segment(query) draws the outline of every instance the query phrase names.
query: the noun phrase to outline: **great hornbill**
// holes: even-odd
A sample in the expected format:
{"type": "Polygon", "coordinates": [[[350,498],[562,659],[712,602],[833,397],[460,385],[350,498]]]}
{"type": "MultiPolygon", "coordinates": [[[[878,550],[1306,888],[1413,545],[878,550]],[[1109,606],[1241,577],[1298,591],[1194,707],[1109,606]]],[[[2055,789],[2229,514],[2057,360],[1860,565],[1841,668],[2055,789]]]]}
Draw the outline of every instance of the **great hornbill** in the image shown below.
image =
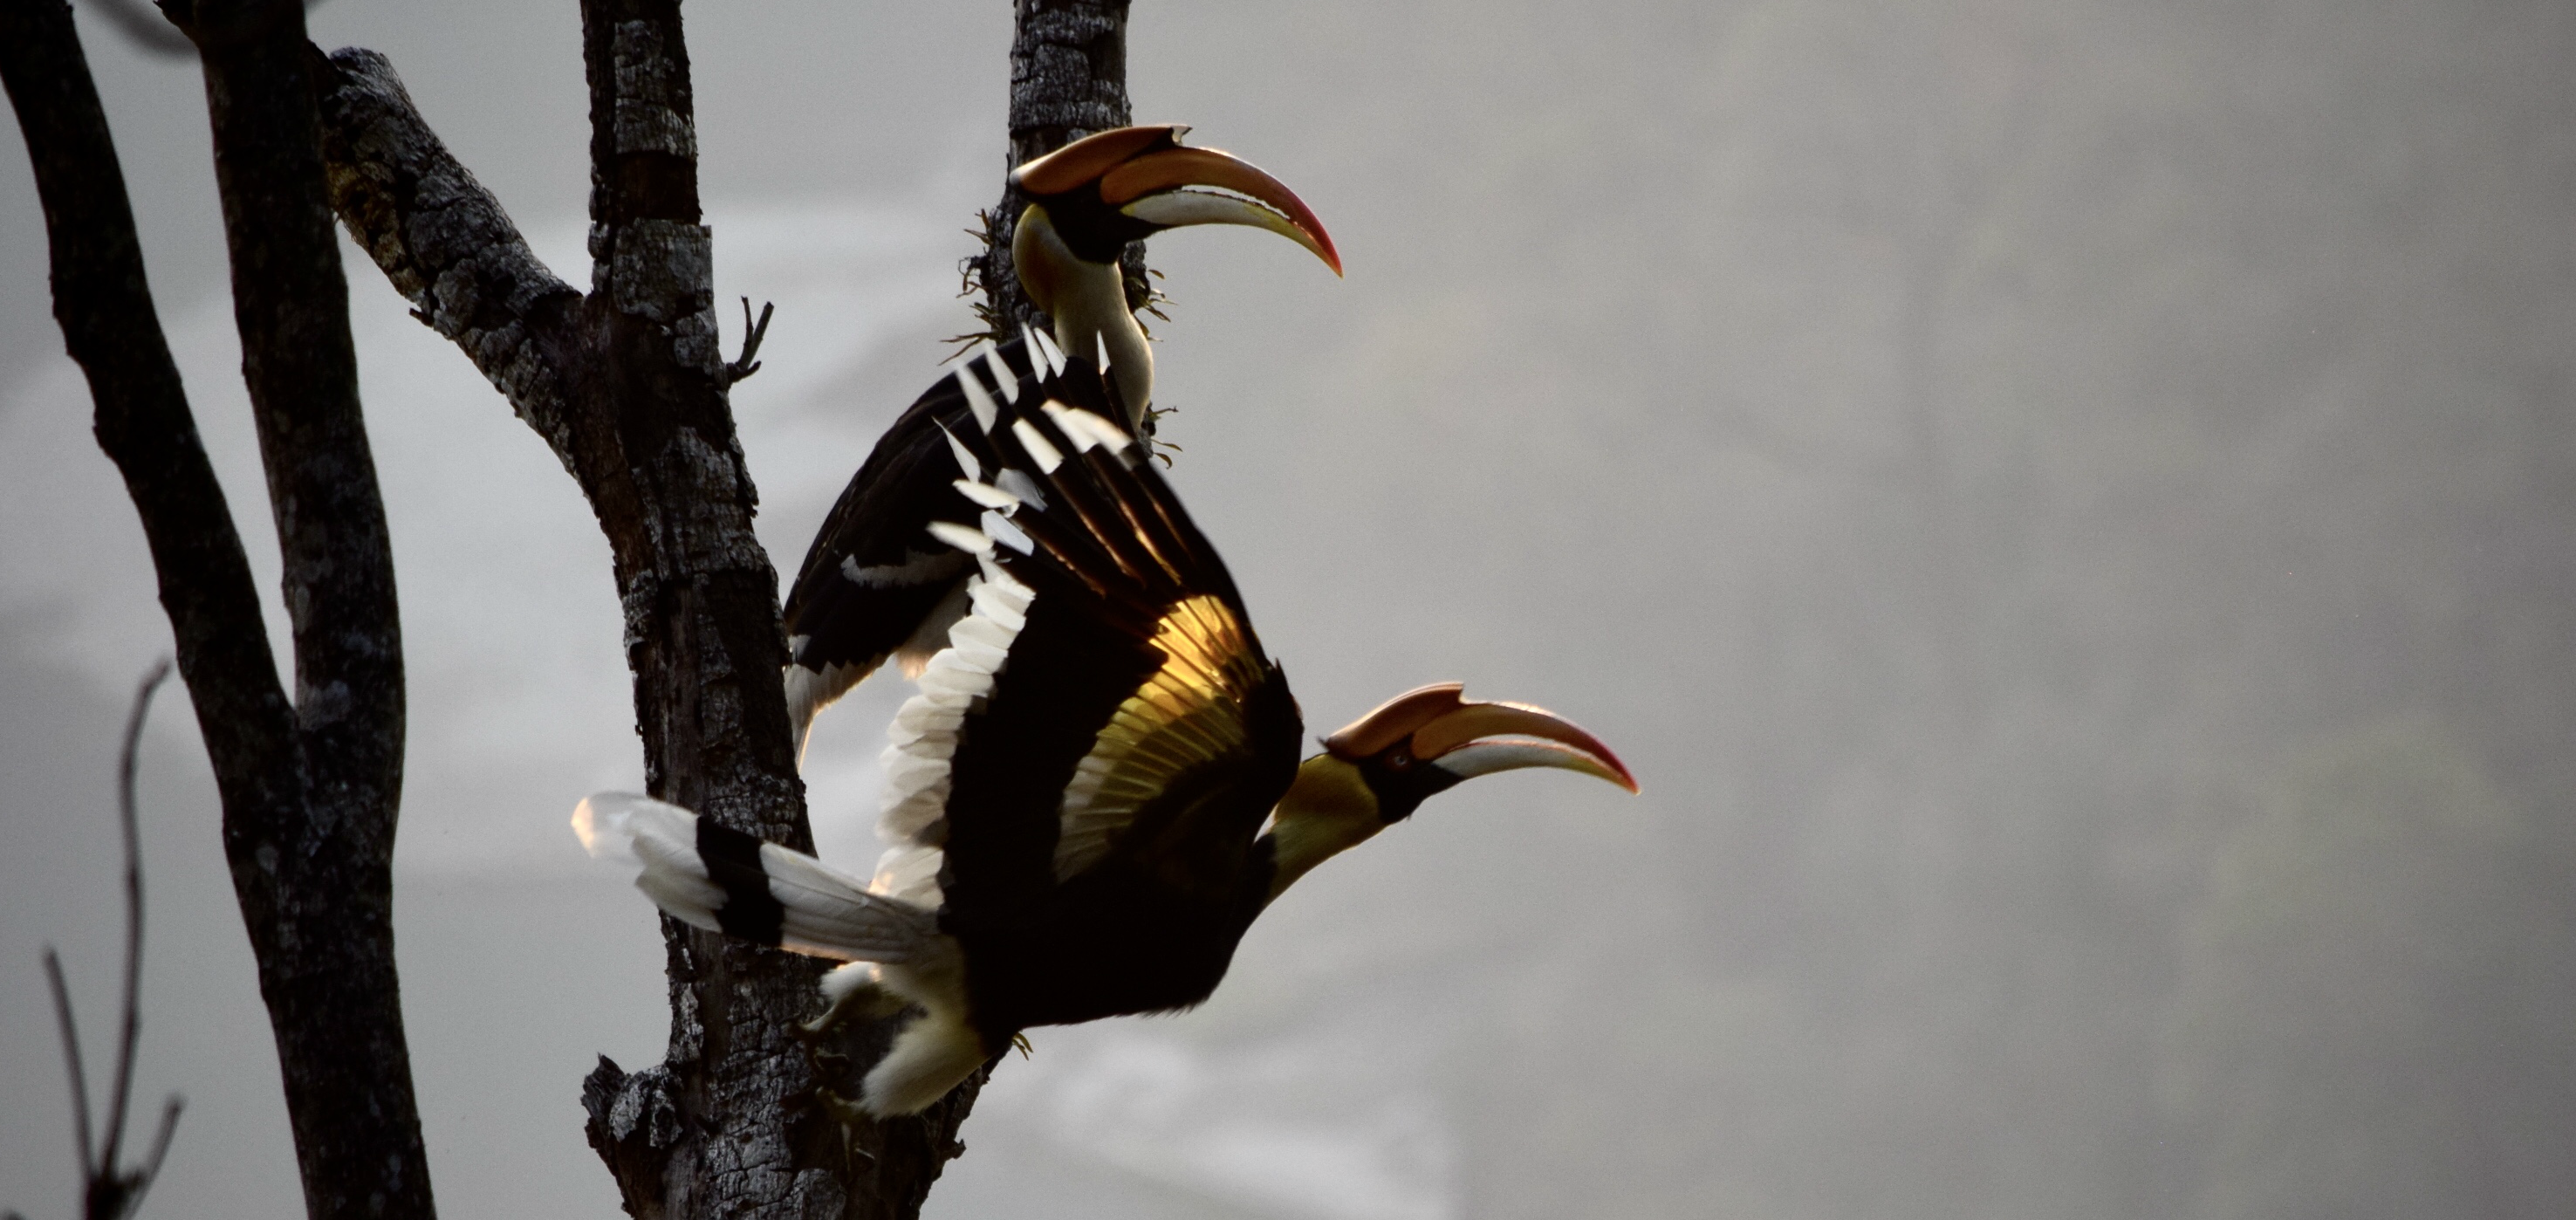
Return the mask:
{"type": "Polygon", "coordinates": [[[1465,700],[1456,684],[1423,687],[1387,702],[1329,737],[1300,763],[1301,714],[1279,667],[1266,656],[1227,569],[1133,439],[1104,416],[1108,391],[1094,365],[1077,358],[1063,374],[1033,379],[955,436],[953,489],[981,508],[976,525],[937,520],[924,530],[979,569],[966,583],[970,612],[954,623],[891,727],[881,836],[892,844],[870,885],[801,854],[646,797],[600,793],[580,805],[573,825],[593,853],[639,863],[638,885],[674,918],[765,944],[854,963],[824,977],[831,1004],[818,1027],[854,1010],[883,1015],[919,1006],[864,1084],[861,1104],[878,1116],[920,1111],[1031,1027],[1190,1007],[1213,992],[1251,921],[1308,870],[1410,815],[1425,799],[1474,775],[1549,765],[1636,787],[1611,750],[1574,724],[1533,706],[1465,700]]]}
{"type": "Polygon", "coordinates": [[[1319,221],[1286,185],[1224,151],[1180,146],[1184,126],[1118,128],[1087,137],[1018,167],[1011,181],[1032,200],[1019,218],[1012,246],[1014,268],[1030,299],[1053,318],[1053,336],[1031,331],[1005,345],[984,344],[957,372],[937,383],[899,417],[849,483],[810,548],[785,605],[785,624],[791,640],[786,694],[800,751],[812,717],[892,656],[915,674],[965,607],[963,583],[973,566],[965,556],[929,541],[923,528],[954,496],[942,428],[964,429],[974,399],[1004,388],[1042,359],[1060,368],[1067,352],[1110,367],[1114,409],[1103,412],[1131,435],[1144,435],[1152,395],[1153,359],[1142,328],[1129,310],[1119,256],[1128,243],[1170,228],[1201,224],[1244,224],[1287,235],[1341,273],[1338,255],[1319,221]]]}

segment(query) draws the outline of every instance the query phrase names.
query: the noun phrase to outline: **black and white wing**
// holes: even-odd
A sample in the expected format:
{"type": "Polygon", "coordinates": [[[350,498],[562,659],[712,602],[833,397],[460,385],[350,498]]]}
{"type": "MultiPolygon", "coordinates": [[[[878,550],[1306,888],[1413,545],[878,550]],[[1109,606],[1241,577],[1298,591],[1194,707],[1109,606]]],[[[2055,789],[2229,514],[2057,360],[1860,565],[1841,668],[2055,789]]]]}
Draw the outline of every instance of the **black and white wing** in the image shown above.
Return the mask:
{"type": "Polygon", "coordinates": [[[630,863],[638,869],[637,884],[663,911],[687,923],[765,945],[838,960],[907,964],[939,951],[936,914],[871,892],[862,882],[809,856],[713,822],[677,805],[634,794],[602,792],[584,800],[574,813],[573,828],[594,857],[630,863]]]}
{"type": "Polygon", "coordinates": [[[961,582],[975,568],[972,560],[930,537],[925,528],[932,519],[971,523],[980,509],[958,494],[949,434],[972,433],[997,399],[1006,404],[1032,392],[1062,358],[1049,341],[1031,332],[1003,347],[985,342],[911,405],[888,429],[841,495],[812,543],[786,600],[783,620],[791,642],[786,695],[800,752],[813,717],[891,658],[912,675],[944,641],[945,630],[964,610],[961,582]]]}
{"type": "Polygon", "coordinates": [[[984,509],[975,527],[941,521],[924,529],[977,565],[967,584],[968,613],[954,624],[889,733],[887,807],[879,831],[891,844],[873,885],[879,893],[941,910],[949,930],[1002,923],[1045,902],[1048,892],[1109,860],[1167,851],[1244,850],[1294,774],[1301,724],[1283,675],[1264,653],[1225,566],[1134,441],[1109,421],[1098,369],[1080,358],[1038,394],[1002,406],[991,426],[958,435],[956,487],[984,509]]]}

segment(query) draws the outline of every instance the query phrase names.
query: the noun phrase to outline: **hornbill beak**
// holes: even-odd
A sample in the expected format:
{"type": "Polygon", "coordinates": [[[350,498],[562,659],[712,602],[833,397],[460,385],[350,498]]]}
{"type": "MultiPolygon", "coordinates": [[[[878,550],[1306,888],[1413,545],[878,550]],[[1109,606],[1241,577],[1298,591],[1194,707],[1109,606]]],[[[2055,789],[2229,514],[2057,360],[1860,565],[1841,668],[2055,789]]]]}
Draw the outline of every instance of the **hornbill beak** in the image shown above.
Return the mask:
{"type": "Polygon", "coordinates": [[[1323,741],[1328,753],[1355,764],[1395,749],[1460,779],[1527,767],[1553,767],[1595,776],[1636,793],[1640,789],[1629,771],[1608,746],[1574,723],[1538,707],[1510,702],[1465,700],[1461,683],[1442,683],[1423,687],[1391,699],[1323,741]]]}
{"type": "Polygon", "coordinates": [[[1026,195],[1042,200],[1096,192],[1100,204],[1155,231],[1196,224],[1236,224],[1265,229],[1298,242],[1340,275],[1344,272],[1332,240],[1312,211],[1285,184],[1249,163],[1216,149],[1181,147],[1177,138],[1189,129],[1182,125],[1152,125],[1105,130],[1021,165],[1010,178],[1026,195]]]}
{"type": "Polygon", "coordinates": [[[1628,769],[1604,743],[1573,723],[1544,710],[1523,704],[1465,700],[1459,683],[1425,686],[1389,701],[1324,740],[1324,752],[1306,759],[1274,810],[1267,841],[1273,863],[1266,901],[1272,900],[1314,867],[1410,816],[1429,797],[1476,776],[1529,767],[1553,767],[1595,776],[1635,792],[1638,786],[1628,769]]]}

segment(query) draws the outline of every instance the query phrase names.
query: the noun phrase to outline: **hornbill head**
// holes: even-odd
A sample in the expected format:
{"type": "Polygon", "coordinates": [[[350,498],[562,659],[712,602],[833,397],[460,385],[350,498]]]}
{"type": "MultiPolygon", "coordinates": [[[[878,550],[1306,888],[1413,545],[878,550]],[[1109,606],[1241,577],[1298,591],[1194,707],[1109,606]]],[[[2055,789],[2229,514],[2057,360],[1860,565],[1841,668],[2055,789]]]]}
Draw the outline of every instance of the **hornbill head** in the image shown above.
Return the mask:
{"type": "Polygon", "coordinates": [[[1273,899],[1306,871],[1412,814],[1429,797],[1476,776],[1529,767],[1554,767],[1599,777],[1636,793],[1636,780],[1609,747],[1578,726],[1546,710],[1524,704],[1467,700],[1459,683],[1424,686],[1388,701],[1324,740],[1324,751],[1305,760],[1272,817],[1276,870],[1269,893],[1273,899]]]}
{"type": "Polygon", "coordinates": [[[1168,229],[1197,224],[1247,225],[1280,234],[1308,249],[1340,275],[1341,261],[1321,223],[1291,189],[1256,167],[1220,150],[1180,146],[1184,125],[1150,125],[1104,130],[1025,163],[1012,172],[1011,183],[1032,200],[1019,219],[1011,253],[1026,295],[1054,319],[1057,344],[1072,356],[1106,356],[1133,429],[1140,426],[1151,395],[1152,360],[1141,328],[1130,313],[1118,260],[1126,244],[1168,229]]]}

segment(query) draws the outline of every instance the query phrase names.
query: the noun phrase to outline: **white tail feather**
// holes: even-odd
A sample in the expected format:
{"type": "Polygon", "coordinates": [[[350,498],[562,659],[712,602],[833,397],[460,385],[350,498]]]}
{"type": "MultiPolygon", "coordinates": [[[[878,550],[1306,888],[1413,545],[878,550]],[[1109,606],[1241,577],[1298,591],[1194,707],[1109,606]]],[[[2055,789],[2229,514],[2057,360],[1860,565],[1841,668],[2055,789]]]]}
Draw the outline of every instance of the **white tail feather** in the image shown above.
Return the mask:
{"type": "MultiPolygon", "coordinates": [[[[936,916],[929,910],[869,891],[864,883],[808,855],[766,842],[758,850],[759,867],[769,896],[781,908],[781,947],[818,956],[886,962],[914,961],[937,936],[936,916]]],[[[685,808],[635,794],[597,793],[576,808],[572,825],[594,857],[630,863],[638,868],[637,885],[667,913],[696,926],[717,930],[730,895],[712,878],[698,847],[698,817],[685,808]]]]}
{"type": "MultiPolygon", "coordinates": [[[[937,847],[909,846],[898,890],[928,890],[929,905],[917,905],[890,894],[881,877],[878,891],[810,856],[763,842],[756,855],[767,893],[778,904],[780,947],[812,955],[854,960],[821,979],[828,1023],[872,994],[880,998],[867,1011],[878,1016],[910,1003],[925,1010],[899,1033],[891,1050],[865,1079],[861,1102],[878,1117],[915,1113],[940,1099],[990,1056],[968,1019],[957,942],[937,930],[937,847]]],[[[598,793],[580,803],[572,819],[573,828],[593,857],[636,865],[638,886],[667,914],[710,931],[724,931],[718,912],[744,896],[714,882],[698,849],[698,816],[677,805],[630,793],[598,793]]]]}
{"type": "Polygon", "coordinates": [[[668,842],[689,843],[694,835],[695,814],[683,808],[633,793],[603,792],[588,797],[576,807],[571,825],[593,858],[620,862],[641,863],[636,844],[638,837],[647,836],[668,842]]]}
{"type": "Polygon", "coordinates": [[[770,892],[785,910],[782,947],[822,956],[881,962],[912,961],[936,932],[936,918],[920,908],[868,892],[864,883],[811,857],[774,844],[764,844],[759,854],[770,892]]]}

